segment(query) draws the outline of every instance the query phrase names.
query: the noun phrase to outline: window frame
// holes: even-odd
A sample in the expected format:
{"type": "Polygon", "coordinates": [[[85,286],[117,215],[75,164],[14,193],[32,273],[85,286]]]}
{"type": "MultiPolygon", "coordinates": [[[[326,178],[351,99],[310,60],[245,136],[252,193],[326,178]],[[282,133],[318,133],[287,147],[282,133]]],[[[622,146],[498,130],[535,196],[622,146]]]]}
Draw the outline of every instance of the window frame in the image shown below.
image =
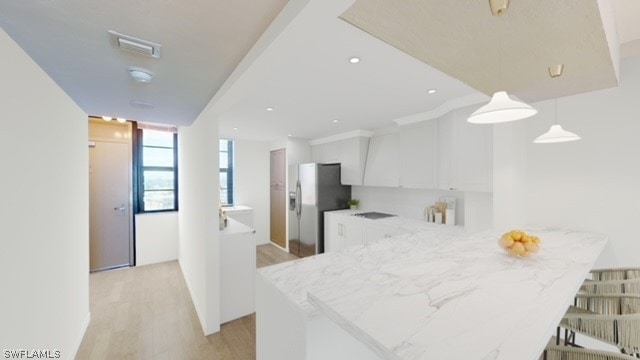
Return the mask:
{"type": "MultiPolygon", "coordinates": [[[[220,141],[225,140],[227,143],[227,168],[222,168],[219,163],[219,173],[218,178],[220,178],[220,173],[225,172],[227,176],[226,190],[227,196],[227,203],[221,205],[224,207],[230,207],[234,206],[234,171],[235,173],[234,164],[234,156],[235,158],[234,150],[234,140],[230,139],[219,139],[218,152],[218,160],[220,156],[220,141]]],[[[220,187],[220,191],[222,191],[222,187],[220,187]]]]}
{"type": "Polygon", "coordinates": [[[178,175],[178,155],[177,151],[178,145],[178,134],[174,131],[161,129],[142,127],[144,128],[137,127],[135,139],[136,147],[136,153],[134,161],[135,165],[136,184],[137,184],[134,194],[137,203],[135,209],[135,214],[148,213],[175,212],[179,210],[178,175]],[[173,191],[174,195],[174,203],[173,208],[168,209],[148,210],[144,209],[144,196],[146,191],[173,191]],[[160,171],[173,172],[173,189],[163,189],[145,190],[144,181],[144,175],[145,171],[160,171]],[[145,148],[173,149],[173,166],[144,166],[144,161],[143,157],[145,148]],[[172,134],[173,140],[172,148],[159,146],[144,146],[144,130],[148,130],[165,131],[172,134]]]}

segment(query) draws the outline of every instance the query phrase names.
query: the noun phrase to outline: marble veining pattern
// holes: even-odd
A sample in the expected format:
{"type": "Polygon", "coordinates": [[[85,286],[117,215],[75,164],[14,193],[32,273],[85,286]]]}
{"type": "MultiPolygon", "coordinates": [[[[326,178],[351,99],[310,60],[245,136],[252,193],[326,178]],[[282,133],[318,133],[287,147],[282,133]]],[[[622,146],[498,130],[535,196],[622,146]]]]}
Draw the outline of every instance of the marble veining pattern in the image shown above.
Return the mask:
{"type": "Polygon", "coordinates": [[[458,228],[431,225],[420,227],[420,232],[380,240],[366,246],[357,246],[338,253],[330,253],[262,269],[262,274],[309,316],[322,312],[385,359],[537,359],[582,281],[606,242],[605,235],[548,229],[526,229],[531,233],[538,235],[543,241],[540,253],[531,258],[511,258],[497,244],[498,234],[489,232],[470,234],[458,228]]]}

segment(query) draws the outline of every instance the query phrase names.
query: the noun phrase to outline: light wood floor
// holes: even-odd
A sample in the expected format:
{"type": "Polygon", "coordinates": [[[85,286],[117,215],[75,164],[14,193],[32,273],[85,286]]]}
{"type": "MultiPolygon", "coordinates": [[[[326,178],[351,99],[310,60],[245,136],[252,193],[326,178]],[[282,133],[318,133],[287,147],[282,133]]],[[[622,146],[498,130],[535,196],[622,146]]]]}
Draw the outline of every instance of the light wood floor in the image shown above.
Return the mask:
{"type": "MultiPolygon", "coordinates": [[[[90,299],[91,321],[75,359],[197,359],[250,360],[255,359],[255,314],[222,325],[220,332],[206,337],[204,335],[179,266],[177,261],[96,273],[90,275],[90,299]]],[[[257,247],[257,267],[262,267],[298,258],[268,244],[257,247]]]]}

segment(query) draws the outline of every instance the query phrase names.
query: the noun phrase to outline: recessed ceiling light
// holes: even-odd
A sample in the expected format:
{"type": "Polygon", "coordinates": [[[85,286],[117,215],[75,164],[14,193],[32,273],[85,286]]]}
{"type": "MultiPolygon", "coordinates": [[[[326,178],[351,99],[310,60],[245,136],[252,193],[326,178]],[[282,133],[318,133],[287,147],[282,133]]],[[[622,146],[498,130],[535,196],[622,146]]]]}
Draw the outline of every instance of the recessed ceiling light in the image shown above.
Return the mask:
{"type": "Polygon", "coordinates": [[[356,64],[360,62],[362,60],[358,57],[352,57],[348,59],[351,64],[356,64]]]}
{"type": "Polygon", "coordinates": [[[233,130],[236,131],[239,129],[236,127],[234,127],[233,130]]]}
{"type": "Polygon", "coordinates": [[[102,116],[102,119],[106,121],[110,121],[113,119],[110,117],[106,116],[102,116]]]}
{"type": "Polygon", "coordinates": [[[429,91],[428,89],[428,94],[433,94],[437,92],[437,89],[430,89],[429,91]]]}
{"type": "Polygon", "coordinates": [[[133,79],[137,82],[144,83],[150,83],[153,77],[153,73],[150,71],[146,69],[134,67],[129,67],[129,73],[133,79]]]}
{"type": "Polygon", "coordinates": [[[288,134],[288,137],[292,137],[292,134],[288,134]]]}
{"type": "Polygon", "coordinates": [[[334,123],[335,125],[335,123],[339,123],[339,120],[335,119],[331,121],[334,123]]]}
{"type": "Polygon", "coordinates": [[[124,118],[116,118],[116,120],[120,123],[125,123],[126,121],[126,119],[124,118]]]}
{"type": "Polygon", "coordinates": [[[271,107],[268,107],[264,110],[268,111],[272,111],[275,109],[271,107]]]}

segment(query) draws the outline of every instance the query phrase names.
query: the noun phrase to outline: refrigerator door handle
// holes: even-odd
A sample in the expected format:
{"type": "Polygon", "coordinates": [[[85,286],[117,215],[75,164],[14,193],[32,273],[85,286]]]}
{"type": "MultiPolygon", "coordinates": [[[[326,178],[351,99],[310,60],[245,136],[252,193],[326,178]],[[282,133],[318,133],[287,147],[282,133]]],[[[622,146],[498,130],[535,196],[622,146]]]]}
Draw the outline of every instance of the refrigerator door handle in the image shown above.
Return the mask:
{"type": "Polygon", "coordinates": [[[302,197],[301,190],[301,185],[300,180],[298,180],[296,186],[296,212],[298,219],[301,217],[301,195],[302,197]]]}

